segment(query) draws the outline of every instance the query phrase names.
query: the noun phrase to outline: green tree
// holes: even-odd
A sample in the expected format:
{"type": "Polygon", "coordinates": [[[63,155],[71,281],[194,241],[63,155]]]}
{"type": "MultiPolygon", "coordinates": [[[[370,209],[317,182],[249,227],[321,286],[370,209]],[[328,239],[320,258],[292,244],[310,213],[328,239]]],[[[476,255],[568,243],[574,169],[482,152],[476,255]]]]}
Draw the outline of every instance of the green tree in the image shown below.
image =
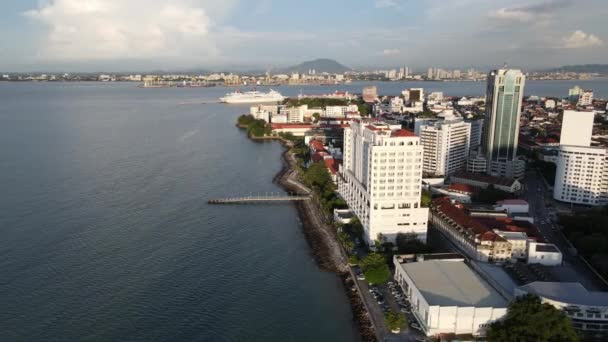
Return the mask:
{"type": "Polygon", "coordinates": [[[358,105],[358,110],[361,116],[367,116],[370,114],[370,110],[368,105],[363,103],[358,105]]]}
{"type": "Polygon", "coordinates": [[[238,117],[237,122],[239,125],[243,126],[247,126],[253,122],[255,120],[253,116],[251,115],[242,115],[238,117]]]}
{"type": "Polygon", "coordinates": [[[315,112],[313,115],[314,121],[315,123],[319,121],[320,117],[320,114],[315,112]]]}
{"type": "Polygon", "coordinates": [[[429,246],[424,243],[419,239],[415,233],[398,233],[396,237],[396,242],[398,253],[403,254],[416,254],[429,253],[432,251],[429,246]]]}
{"type": "Polygon", "coordinates": [[[390,272],[387,264],[385,259],[383,255],[378,253],[370,253],[360,261],[360,265],[366,278],[370,283],[377,284],[381,284],[387,282],[390,277],[390,272]]]}
{"type": "Polygon", "coordinates": [[[421,206],[424,207],[429,207],[431,203],[432,199],[431,193],[423,189],[421,196],[421,206]]]}
{"type": "Polygon", "coordinates": [[[323,190],[332,182],[331,177],[324,163],[320,162],[315,162],[307,169],[304,175],[304,180],[309,186],[319,188],[317,189],[323,190]]]}
{"type": "Polygon", "coordinates": [[[397,313],[391,310],[385,314],[385,321],[387,325],[387,327],[391,330],[396,330],[400,329],[407,323],[407,319],[406,318],[403,314],[397,313]]]}
{"type": "Polygon", "coordinates": [[[540,298],[529,294],[518,298],[510,305],[505,319],[501,320],[490,325],[487,334],[487,340],[491,342],[517,342],[524,341],[571,342],[580,341],[579,337],[573,328],[571,322],[565,314],[551,305],[546,303],[542,303],[540,298]]]}

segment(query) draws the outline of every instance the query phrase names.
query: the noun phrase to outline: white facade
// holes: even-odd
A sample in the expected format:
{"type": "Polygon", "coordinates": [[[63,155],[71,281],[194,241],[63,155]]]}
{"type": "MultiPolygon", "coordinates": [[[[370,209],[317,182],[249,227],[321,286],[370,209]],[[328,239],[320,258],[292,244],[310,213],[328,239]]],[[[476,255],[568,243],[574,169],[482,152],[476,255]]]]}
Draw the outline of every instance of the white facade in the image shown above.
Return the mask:
{"type": "Polygon", "coordinates": [[[513,262],[519,260],[526,260],[527,256],[528,238],[527,234],[522,232],[518,232],[502,231],[495,229],[494,232],[503,238],[511,244],[511,259],[513,262]]]}
{"type": "Polygon", "coordinates": [[[527,264],[541,264],[547,266],[558,266],[562,264],[562,260],[563,258],[562,254],[557,247],[553,244],[542,243],[534,242],[529,242],[527,252],[527,264]]]}
{"type": "Polygon", "coordinates": [[[553,194],[553,198],[559,201],[587,205],[603,205],[608,203],[608,154],[606,148],[594,147],[561,145],[559,151],[554,189],[553,194]]]}
{"type": "Polygon", "coordinates": [[[305,106],[302,106],[298,107],[284,107],[280,109],[280,113],[281,115],[285,115],[287,118],[287,122],[290,123],[300,123],[304,122],[304,115],[306,110],[305,106]]]}
{"type": "Polygon", "coordinates": [[[454,119],[450,119],[421,127],[420,138],[424,150],[423,171],[427,173],[440,176],[449,175],[466,168],[467,158],[469,154],[470,134],[471,125],[461,119],[454,119]]]}
{"type": "Polygon", "coordinates": [[[358,108],[357,105],[350,105],[346,106],[327,106],[324,112],[320,114],[324,117],[332,118],[341,117],[346,117],[347,112],[358,112],[358,108]]]}
{"type": "Polygon", "coordinates": [[[594,94],[592,90],[584,90],[579,94],[577,106],[587,106],[592,105],[594,94]]]}
{"type": "Polygon", "coordinates": [[[402,263],[399,256],[394,256],[395,270],[395,279],[401,287],[411,304],[412,313],[420,324],[423,331],[427,336],[435,336],[439,334],[471,334],[477,336],[484,336],[488,326],[506,315],[508,303],[500,294],[469,268],[463,259],[435,260],[429,260],[407,263],[402,263]]]}
{"type": "Polygon", "coordinates": [[[474,119],[472,120],[466,120],[466,122],[470,123],[470,150],[472,151],[477,150],[480,145],[481,147],[482,140],[482,136],[484,121],[483,119],[474,119]]]}
{"type": "Polygon", "coordinates": [[[339,191],[351,209],[359,218],[363,226],[367,242],[371,244],[380,232],[388,241],[393,241],[398,233],[415,233],[422,241],[426,241],[428,214],[428,208],[420,208],[422,172],[422,157],[423,151],[418,138],[412,132],[401,129],[401,125],[390,125],[373,121],[365,121],[353,120],[350,127],[344,129],[344,157],[339,179],[339,191]]]}
{"type": "Polygon", "coordinates": [[[592,133],[595,113],[591,111],[582,111],[564,110],[561,130],[560,145],[590,146],[591,142],[592,133]]]}
{"type": "Polygon", "coordinates": [[[539,296],[543,303],[547,303],[563,311],[569,317],[572,322],[573,326],[576,330],[583,331],[599,337],[593,340],[606,340],[608,337],[608,292],[601,291],[589,291],[579,283],[551,282],[541,282],[537,281],[520,287],[515,289],[515,295],[518,296],[530,293],[539,296]]]}

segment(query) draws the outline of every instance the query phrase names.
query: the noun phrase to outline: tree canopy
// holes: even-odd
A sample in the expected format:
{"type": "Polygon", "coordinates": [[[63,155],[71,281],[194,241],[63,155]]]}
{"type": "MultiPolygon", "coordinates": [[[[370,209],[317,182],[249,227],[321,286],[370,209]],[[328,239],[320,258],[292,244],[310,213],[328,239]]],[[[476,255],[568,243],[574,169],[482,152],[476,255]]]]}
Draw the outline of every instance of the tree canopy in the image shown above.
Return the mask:
{"type": "Polygon", "coordinates": [[[284,100],[284,104],[291,107],[297,107],[303,105],[308,105],[309,108],[323,108],[327,106],[344,106],[348,104],[348,101],[342,99],[326,98],[300,98],[302,99],[294,98],[291,98],[284,100]]]}
{"type": "Polygon", "coordinates": [[[387,325],[390,330],[395,330],[400,329],[408,322],[403,314],[397,313],[391,310],[392,311],[388,311],[385,315],[385,321],[387,325]]]}
{"type": "Polygon", "coordinates": [[[487,333],[487,340],[491,342],[545,341],[550,342],[556,341],[562,342],[579,341],[580,339],[567,316],[562,312],[551,305],[546,303],[542,303],[540,298],[529,294],[518,298],[510,305],[505,319],[491,324],[487,333]]]}
{"type": "Polygon", "coordinates": [[[249,115],[242,115],[237,119],[238,125],[245,127],[249,136],[257,137],[261,137],[265,135],[271,134],[271,129],[269,125],[263,120],[256,120],[253,116],[249,115]]]}
{"type": "Polygon", "coordinates": [[[375,284],[379,284],[384,283],[388,281],[390,277],[390,272],[387,264],[383,255],[378,253],[371,253],[362,259],[359,263],[362,269],[366,279],[371,283],[375,284]]]}
{"type": "Polygon", "coordinates": [[[430,253],[431,251],[430,247],[424,243],[418,238],[416,234],[412,233],[398,233],[396,237],[396,242],[398,253],[403,254],[413,254],[430,253]]]}
{"type": "Polygon", "coordinates": [[[320,189],[325,189],[328,185],[332,183],[331,177],[324,163],[320,162],[315,162],[307,169],[304,175],[304,179],[309,186],[316,187],[320,189]]]}

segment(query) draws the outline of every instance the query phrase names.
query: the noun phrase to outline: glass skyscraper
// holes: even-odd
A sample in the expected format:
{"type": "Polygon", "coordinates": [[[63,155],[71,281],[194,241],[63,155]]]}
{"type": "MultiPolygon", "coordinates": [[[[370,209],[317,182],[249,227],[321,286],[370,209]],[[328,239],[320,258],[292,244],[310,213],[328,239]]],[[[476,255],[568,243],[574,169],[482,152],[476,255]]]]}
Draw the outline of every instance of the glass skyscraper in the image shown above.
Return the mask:
{"type": "Polygon", "coordinates": [[[518,142],[520,116],[525,82],[525,76],[520,70],[512,69],[500,69],[489,72],[487,82],[486,117],[484,123],[484,139],[483,144],[484,154],[487,160],[487,172],[492,175],[513,178],[521,178],[526,170],[522,161],[516,159],[518,142]]]}

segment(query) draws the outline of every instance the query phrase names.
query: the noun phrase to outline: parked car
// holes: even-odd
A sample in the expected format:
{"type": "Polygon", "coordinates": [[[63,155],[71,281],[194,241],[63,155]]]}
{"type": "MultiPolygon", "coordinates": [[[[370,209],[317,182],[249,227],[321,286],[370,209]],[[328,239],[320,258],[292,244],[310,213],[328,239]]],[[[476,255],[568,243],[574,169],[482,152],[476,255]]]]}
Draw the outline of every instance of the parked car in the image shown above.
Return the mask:
{"type": "Polygon", "coordinates": [[[410,327],[417,330],[421,330],[421,327],[416,323],[412,323],[411,322],[410,327]]]}
{"type": "Polygon", "coordinates": [[[409,309],[405,308],[402,307],[400,310],[402,313],[411,313],[411,311],[409,309]]]}

